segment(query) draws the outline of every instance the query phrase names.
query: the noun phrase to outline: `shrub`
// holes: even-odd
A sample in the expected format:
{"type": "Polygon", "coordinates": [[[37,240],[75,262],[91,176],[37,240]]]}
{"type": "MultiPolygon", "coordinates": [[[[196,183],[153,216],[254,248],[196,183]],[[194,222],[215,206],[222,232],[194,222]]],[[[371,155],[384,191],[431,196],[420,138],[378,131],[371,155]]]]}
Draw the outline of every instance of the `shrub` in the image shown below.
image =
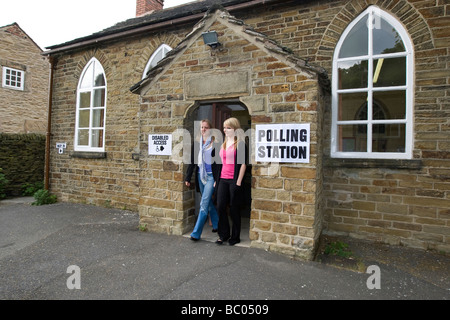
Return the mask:
{"type": "Polygon", "coordinates": [[[22,186],[22,195],[27,196],[32,196],[36,192],[39,190],[44,188],[44,182],[37,182],[33,184],[31,183],[26,183],[23,185],[22,186]]]}
{"type": "Polygon", "coordinates": [[[335,255],[346,258],[350,257],[354,254],[349,250],[349,245],[340,241],[336,241],[336,242],[329,243],[325,248],[324,253],[327,255],[335,255]]]}
{"type": "Polygon", "coordinates": [[[0,199],[2,199],[6,197],[6,194],[4,192],[5,188],[9,181],[7,180],[5,176],[2,172],[2,170],[0,167],[0,199]]]}
{"type": "Polygon", "coordinates": [[[43,205],[52,204],[57,202],[57,198],[55,195],[51,195],[48,190],[42,189],[34,193],[34,195],[33,195],[36,201],[33,202],[32,205],[37,205],[35,206],[43,205]]]}

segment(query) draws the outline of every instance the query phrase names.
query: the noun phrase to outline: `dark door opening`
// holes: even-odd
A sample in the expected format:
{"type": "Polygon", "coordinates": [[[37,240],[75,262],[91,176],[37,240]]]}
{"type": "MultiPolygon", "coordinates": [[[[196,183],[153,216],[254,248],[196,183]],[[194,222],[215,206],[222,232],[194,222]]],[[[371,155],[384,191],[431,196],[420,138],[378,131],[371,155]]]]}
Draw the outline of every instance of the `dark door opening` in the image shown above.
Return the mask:
{"type": "MultiPolygon", "coordinates": [[[[208,119],[211,121],[213,127],[221,132],[223,138],[223,122],[230,117],[235,117],[240,121],[241,127],[245,134],[251,128],[251,118],[247,109],[244,105],[239,102],[213,102],[201,104],[192,114],[192,122],[208,119]]],[[[242,220],[241,225],[241,245],[245,246],[250,245],[249,235],[251,206],[251,165],[249,165],[246,170],[246,174],[243,181],[243,189],[246,201],[241,208],[241,216],[242,220]]],[[[199,209],[199,204],[202,196],[196,192],[195,199],[195,213],[197,216],[199,209]]],[[[209,221],[207,221],[204,230],[204,234],[202,238],[207,239],[209,232],[210,232],[209,221]]],[[[216,233],[214,235],[213,241],[217,238],[216,233]]],[[[250,140],[246,139],[248,145],[250,140]]]]}

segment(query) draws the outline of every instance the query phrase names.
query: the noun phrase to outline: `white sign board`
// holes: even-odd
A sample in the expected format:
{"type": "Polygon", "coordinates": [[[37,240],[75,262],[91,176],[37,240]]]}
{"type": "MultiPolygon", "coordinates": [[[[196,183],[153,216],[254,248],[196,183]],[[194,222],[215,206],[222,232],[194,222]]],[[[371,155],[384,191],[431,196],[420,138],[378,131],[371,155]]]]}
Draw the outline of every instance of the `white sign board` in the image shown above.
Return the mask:
{"type": "Polygon", "coordinates": [[[278,163],[276,162],[293,163],[310,163],[310,124],[269,124],[267,125],[256,125],[255,158],[256,162],[278,163]]]}
{"type": "Polygon", "coordinates": [[[66,149],[67,145],[64,141],[64,143],[58,142],[56,144],[56,148],[58,149],[58,153],[61,154],[65,153],[64,152],[64,149],[66,149]]]}
{"type": "Polygon", "coordinates": [[[149,137],[149,155],[153,155],[170,156],[172,155],[172,134],[150,134],[149,137]]]}

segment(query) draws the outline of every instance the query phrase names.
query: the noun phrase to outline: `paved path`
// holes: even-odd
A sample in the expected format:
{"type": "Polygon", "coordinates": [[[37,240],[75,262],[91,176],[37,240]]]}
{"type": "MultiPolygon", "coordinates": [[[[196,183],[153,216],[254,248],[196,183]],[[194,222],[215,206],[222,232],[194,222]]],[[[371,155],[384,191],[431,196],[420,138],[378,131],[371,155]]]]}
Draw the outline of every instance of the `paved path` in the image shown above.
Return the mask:
{"type": "Polygon", "coordinates": [[[441,282],[429,281],[395,265],[380,264],[380,279],[381,289],[368,290],[367,281],[371,275],[333,267],[322,263],[291,260],[287,257],[259,249],[243,247],[220,246],[208,241],[193,242],[183,236],[171,236],[138,231],[138,216],[132,212],[75,204],[62,203],[38,207],[23,203],[0,201],[0,300],[59,299],[75,300],[84,299],[216,300],[266,300],[345,299],[450,299],[448,269],[440,276],[441,282]],[[67,283],[70,276],[73,284],[80,280],[81,289],[68,290],[67,283]],[[74,278],[78,272],[66,273],[70,266],[79,266],[79,278],[74,278]]]}

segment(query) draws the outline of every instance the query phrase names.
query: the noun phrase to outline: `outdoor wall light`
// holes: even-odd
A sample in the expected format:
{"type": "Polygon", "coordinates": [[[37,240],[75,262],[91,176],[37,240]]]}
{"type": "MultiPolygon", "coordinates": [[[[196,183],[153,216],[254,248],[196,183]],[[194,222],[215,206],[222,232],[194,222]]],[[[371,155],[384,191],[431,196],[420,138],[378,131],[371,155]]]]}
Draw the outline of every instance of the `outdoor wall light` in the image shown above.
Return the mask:
{"type": "Polygon", "coordinates": [[[214,49],[221,45],[218,41],[218,36],[216,31],[210,31],[208,32],[203,32],[202,35],[204,43],[214,49]]]}

